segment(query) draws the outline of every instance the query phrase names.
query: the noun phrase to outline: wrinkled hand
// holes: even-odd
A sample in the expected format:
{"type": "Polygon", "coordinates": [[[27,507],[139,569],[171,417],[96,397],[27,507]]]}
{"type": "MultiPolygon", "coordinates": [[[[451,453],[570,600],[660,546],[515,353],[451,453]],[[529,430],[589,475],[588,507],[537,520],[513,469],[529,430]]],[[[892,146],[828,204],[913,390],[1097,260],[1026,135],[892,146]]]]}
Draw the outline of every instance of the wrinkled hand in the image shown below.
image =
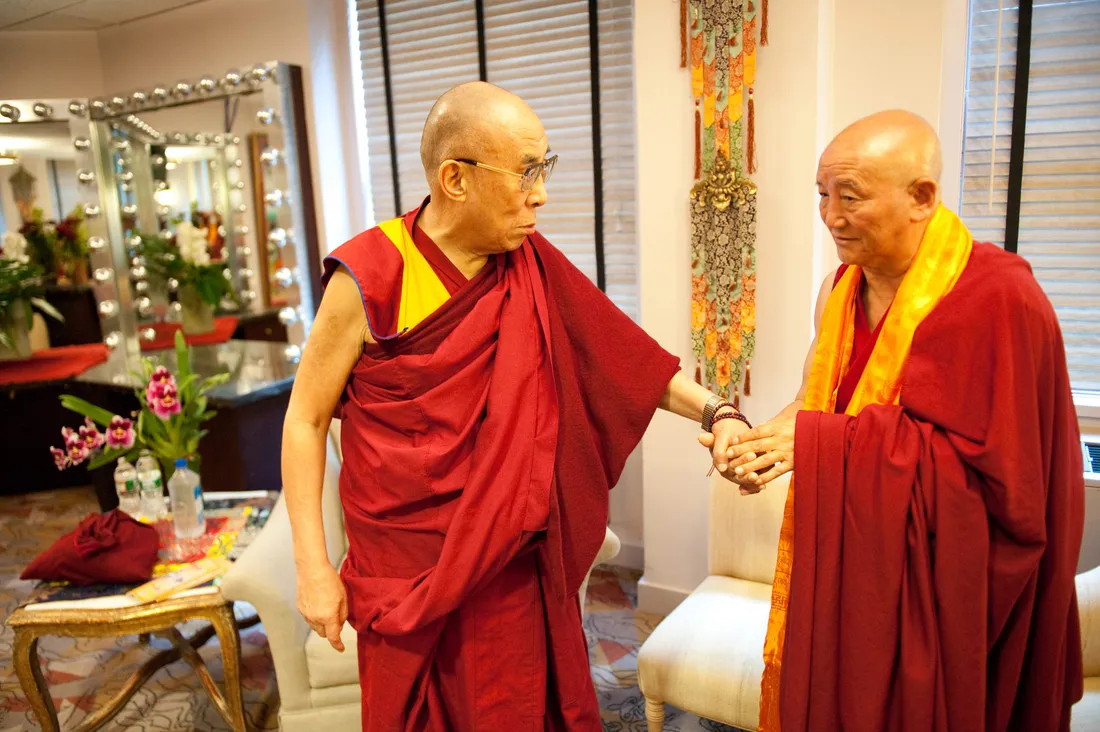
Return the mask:
{"type": "Polygon", "coordinates": [[[343,652],[345,649],[340,637],[341,630],[347,618],[347,601],[345,587],[338,573],[331,565],[326,563],[298,573],[297,605],[300,612],[312,629],[329,642],[336,651],[343,652]]]}
{"type": "Polygon", "coordinates": [[[795,418],[775,420],[745,431],[737,436],[729,452],[735,482],[754,487],[758,491],[775,479],[791,471],[794,465],[795,418]]]}
{"type": "Polygon", "coordinates": [[[739,420],[733,419],[726,419],[714,422],[713,433],[701,432],[698,437],[699,442],[711,452],[714,467],[726,478],[741,485],[742,495],[750,492],[750,487],[759,490],[755,485],[750,485],[736,478],[733,473],[731,464],[732,448],[739,436],[749,431],[749,427],[739,420]]]}

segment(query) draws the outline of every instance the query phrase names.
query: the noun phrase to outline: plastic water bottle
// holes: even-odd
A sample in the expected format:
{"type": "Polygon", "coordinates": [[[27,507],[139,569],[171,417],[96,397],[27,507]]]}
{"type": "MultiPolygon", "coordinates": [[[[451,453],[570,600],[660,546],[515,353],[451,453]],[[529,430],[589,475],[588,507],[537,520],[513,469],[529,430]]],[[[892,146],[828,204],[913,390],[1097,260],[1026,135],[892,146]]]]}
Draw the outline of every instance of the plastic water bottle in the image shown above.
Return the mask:
{"type": "Polygon", "coordinates": [[[177,539],[188,540],[202,536],[206,531],[201,484],[199,476],[188,468],[186,458],[176,459],[174,473],[167,483],[172,508],[174,528],[177,539]]]}
{"type": "Polygon", "coordinates": [[[136,518],[140,515],[141,502],[136,469],[123,457],[118,459],[114,474],[114,482],[119,501],[119,509],[136,518]]]}
{"type": "Polygon", "coordinates": [[[164,495],[161,471],[156,460],[146,449],[141,455],[136,465],[137,477],[140,484],[141,500],[141,510],[145,519],[150,522],[157,522],[165,512],[164,495]]]}

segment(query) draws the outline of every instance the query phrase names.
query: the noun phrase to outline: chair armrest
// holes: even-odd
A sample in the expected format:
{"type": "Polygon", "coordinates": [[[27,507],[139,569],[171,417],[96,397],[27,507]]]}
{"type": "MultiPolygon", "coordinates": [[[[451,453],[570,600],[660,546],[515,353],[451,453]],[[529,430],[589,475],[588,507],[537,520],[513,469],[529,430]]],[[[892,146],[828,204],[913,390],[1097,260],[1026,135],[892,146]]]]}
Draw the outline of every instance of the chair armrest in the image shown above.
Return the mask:
{"type": "Polygon", "coordinates": [[[1084,673],[1085,677],[1100,676],[1100,566],[1076,577],[1078,608],[1080,619],[1084,673]]]}
{"type": "Polygon", "coordinates": [[[596,566],[606,562],[618,555],[621,549],[621,541],[611,529],[607,527],[605,533],[605,539],[592,565],[589,569],[582,583],[578,593],[580,606],[583,616],[586,598],[587,588],[592,570],[596,566]]]}
{"type": "Polygon", "coordinates": [[[264,626],[272,653],[283,708],[289,710],[304,709],[310,707],[310,685],[305,649],[305,642],[311,630],[297,609],[296,592],[296,575],[289,519],[284,499],[280,495],[264,527],[221,580],[220,590],[225,598],[234,601],[243,601],[254,605],[264,626]]]}

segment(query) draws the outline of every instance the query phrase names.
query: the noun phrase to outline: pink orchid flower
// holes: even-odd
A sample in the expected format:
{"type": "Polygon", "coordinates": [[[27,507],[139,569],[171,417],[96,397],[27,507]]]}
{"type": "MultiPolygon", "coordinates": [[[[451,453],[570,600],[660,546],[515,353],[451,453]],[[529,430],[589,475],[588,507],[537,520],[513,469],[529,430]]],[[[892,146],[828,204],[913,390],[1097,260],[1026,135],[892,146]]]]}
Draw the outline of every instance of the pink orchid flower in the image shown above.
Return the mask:
{"type": "Polygon", "coordinates": [[[93,421],[89,418],[85,418],[85,425],[79,428],[79,437],[85,447],[91,451],[101,448],[105,442],[105,438],[98,430],[93,421]]]}
{"type": "Polygon", "coordinates": [[[66,449],[74,445],[82,444],[83,442],[82,438],[78,432],[68,427],[62,427],[61,432],[66,449]]]}
{"type": "Polygon", "coordinates": [[[112,448],[117,449],[128,449],[133,446],[136,438],[136,434],[132,426],[132,421],[116,415],[112,419],[108,427],[106,438],[107,445],[112,448]]]}
{"type": "Polygon", "coordinates": [[[80,465],[85,460],[89,457],[91,451],[79,440],[67,446],[67,456],[69,463],[74,466],[80,465]]]}
{"type": "Polygon", "coordinates": [[[155,383],[160,383],[167,384],[175,382],[174,378],[170,371],[165,366],[158,366],[153,372],[150,380],[150,384],[155,383]]]}
{"type": "Polygon", "coordinates": [[[159,387],[159,393],[156,399],[150,402],[150,407],[155,414],[163,420],[167,420],[173,415],[178,414],[181,410],[181,405],[178,399],[177,391],[174,384],[165,384],[159,387]]]}
{"type": "Polygon", "coordinates": [[[55,465],[59,471],[64,470],[69,464],[69,459],[66,450],[61,449],[54,447],[50,447],[50,451],[55,461],[55,465]]]}

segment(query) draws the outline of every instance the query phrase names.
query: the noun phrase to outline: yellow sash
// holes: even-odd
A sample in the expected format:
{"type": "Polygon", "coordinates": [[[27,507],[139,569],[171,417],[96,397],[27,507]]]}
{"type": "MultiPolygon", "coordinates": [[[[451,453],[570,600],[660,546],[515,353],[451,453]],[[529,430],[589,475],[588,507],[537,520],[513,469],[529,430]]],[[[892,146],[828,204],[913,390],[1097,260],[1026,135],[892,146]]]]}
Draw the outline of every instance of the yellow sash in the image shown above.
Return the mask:
{"type": "Polygon", "coordinates": [[[379,228],[397,249],[403,261],[401,293],[397,327],[398,334],[415,327],[450,299],[448,291],[428,261],[416,245],[411,234],[406,226],[404,217],[399,217],[379,224],[379,228]]]}
{"type": "MultiPolygon", "coordinates": [[[[972,237],[959,217],[941,205],[931,219],[916,255],[896,294],[873,351],[845,413],[854,417],[868,404],[898,404],[900,396],[900,380],[916,328],[952,288],[967,265],[972,249],[972,237]]],[[[853,348],[856,305],[856,298],[860,296],[861,269],[849,266],[831,293],[822,317],[804,405],[806,411],[835,412],[837,388],[846,375],[853,348]]],[[[779,732],[779,685],[793,561],[793,509],[795,482],[792,476],[783,516],[769,619],[764,649],[765,670],[763,674],[759,728],[761,732],[779,732]]]]}

